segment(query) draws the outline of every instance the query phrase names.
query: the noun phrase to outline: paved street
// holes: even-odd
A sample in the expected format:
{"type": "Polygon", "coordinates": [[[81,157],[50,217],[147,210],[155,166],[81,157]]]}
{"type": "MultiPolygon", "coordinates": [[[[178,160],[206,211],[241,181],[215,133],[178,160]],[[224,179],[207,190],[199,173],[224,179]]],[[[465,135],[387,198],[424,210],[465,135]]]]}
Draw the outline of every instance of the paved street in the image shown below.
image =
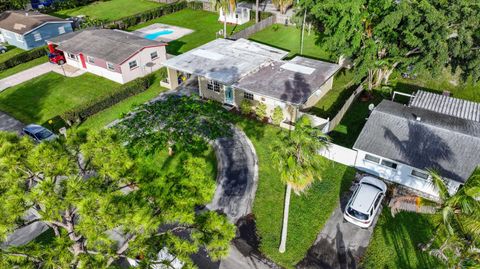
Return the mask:
{"type": "MultiPolygon", "coordinates": [[[[340,204],[333,213],[318,236],[314,244],[309,250],[307,256],[297,265],[297,269],[340,268],[344,269],[357,268],[359,260],[363,255],[369,243],[375,225],[378,217],[374,220],[374,224],[366,230],[343,220],[343,212],[351,193],[343,196],[340,204]]],[[[382,211],[380,207],[379,212],[382,211]]]]}
{"type": "Polygon", "coordinates": [[[0,111],[0,131],[9,131],[16,132],[20,133],[22,129],[24,126],[25,125],[11,116],[5,113],[0,111]]]}

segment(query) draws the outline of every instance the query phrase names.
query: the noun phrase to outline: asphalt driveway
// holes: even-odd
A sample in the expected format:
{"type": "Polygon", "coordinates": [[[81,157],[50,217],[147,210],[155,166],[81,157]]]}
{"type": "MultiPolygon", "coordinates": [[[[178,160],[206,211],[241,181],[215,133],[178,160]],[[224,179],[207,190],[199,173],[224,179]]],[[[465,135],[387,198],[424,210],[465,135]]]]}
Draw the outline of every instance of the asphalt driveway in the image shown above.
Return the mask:
{"type": "MultiPolygon", "coordinates": [[[[359,267],[358,262],[363,255],[370,241],[374,227],[378,219],[378,213],[372,226],[367,229],[364,229],[343,220],[343,213],[346,205],[350,197],[351,193],[342,196],[340,203],[318,236],[314,244],[309,250],[306,256],[296,267],[300,269],[337,268],[347,269],[359,267]]],[[[381,206],[378,212],[382,212],[381,206]]]]}
{"type": "Polygon", "coordinates": [[[0,131],[8,131],[20,133],[25,125],[21,122],[9,115],[5,113],[0,111],[0,131]]]}

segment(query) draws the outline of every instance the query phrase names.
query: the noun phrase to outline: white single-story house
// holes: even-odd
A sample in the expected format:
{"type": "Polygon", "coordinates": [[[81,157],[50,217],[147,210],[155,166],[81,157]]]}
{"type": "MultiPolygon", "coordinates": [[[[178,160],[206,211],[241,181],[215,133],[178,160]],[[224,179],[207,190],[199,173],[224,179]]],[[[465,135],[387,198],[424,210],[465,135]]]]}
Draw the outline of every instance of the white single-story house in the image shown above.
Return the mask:
{"type": "Polygon", "coordinates": [[[171,89],[178,87],[178,71],[188,76],[196,76],[198,80],[199,95],[204,98],[211,99],[232,107],[240,107],[243,100],[248,100],[254,107],[263,102],[267,107],[267,117],[271,116],[275,107],[280,107],[283,112],[285,123],[293,123],[302,115],[300,111],[313,106],[319,101],[322,96],[332,88],[334,75],[341,69],[339,65],[298,56],[289,61],[282,60],[289,52],[244,39],[234,41],[225,39],[217,39],[202,46],[168,60],[163,64],[168,68],[169,80],[167,87],[171,89]]]}
{"type": "Polygon", "coordinates": [[[235,11],[227,13],[225,17],[225,15],[222,9],[220,9],[219,13],[219,17],[218,21],[223,23],[226,19],[227,23],[232,24],[241,25],[246,23],[250,21],[251,7],[251,3],[242,2],[237,4],[235,11]]]}
{"type": "Polygon", "coordinates": [[[48,43],[54,45],[55,49],[63,52],[66,60],[66,64],[79,68],[122,84],[126,83],[135,79],[146,75],[161,68],[164,61],[166,61],[166,44],[158,41],[151,40],[126,32],[118,30],[100,29],[94,29],[90,30],[84,30],[70,33],[48,40],[48,43]]]}
{"type": "Polygon", "coordinates": [[[451,194],[455,193],[466,181],[480,164],[480,104],[451,97],[427,92],[419,91],[412,98],[408,106],[387,100],[382,101],[372,112],[353,147],[358,152],[355,162],[356,168],[395,183],[400,184],[417,191],[424,196],[438,198],[438,191],[434,185],[429,174],[429,170],[436,170],[446,181],[448,189],[451,194]]]}

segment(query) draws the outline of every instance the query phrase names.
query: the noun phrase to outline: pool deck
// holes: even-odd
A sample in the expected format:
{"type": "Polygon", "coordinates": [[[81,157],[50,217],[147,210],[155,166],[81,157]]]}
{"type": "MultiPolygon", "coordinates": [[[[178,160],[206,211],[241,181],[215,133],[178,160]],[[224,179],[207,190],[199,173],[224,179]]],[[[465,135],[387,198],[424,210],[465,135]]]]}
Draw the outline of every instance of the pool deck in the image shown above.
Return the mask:
{"type": "Polygon", "coordinates": [[[154,40],[160,41],[167,42],[178,39],[186,35],[190,34],[194,32],[193,30],[176,26],[164,24],[156,23],[151,25],[150,25],[132,32],[133,33],[140,36],[145,37],[145,35],[152,34],[162,31],[168,30],[172,30],[174,32],[169,34],[161,35],[157,38],[154,40]]]}

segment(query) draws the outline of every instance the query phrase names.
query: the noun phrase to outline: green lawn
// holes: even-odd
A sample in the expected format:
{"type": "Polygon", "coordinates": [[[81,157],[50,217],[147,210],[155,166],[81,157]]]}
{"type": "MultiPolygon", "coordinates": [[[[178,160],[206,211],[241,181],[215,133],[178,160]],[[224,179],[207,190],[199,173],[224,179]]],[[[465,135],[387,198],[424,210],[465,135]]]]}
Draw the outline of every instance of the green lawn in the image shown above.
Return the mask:
{"type": "MultiPolygon", "coordinates": [[[[301,29],[291,26],[285,26],[280,24],[276,24],[252,35],[249,39],[272,46],[289,51],[289,58],[300,54],[301,38],[301,29]]],[[[337,62],[337,59],[333,59],[330,54],[325,51],[322,47],[316,44],[318,37],[319,37],[317,33],[312,31],[309,36],[308,31],[305,31],[304,46],[303,55],[311,58],[315,58],[335,62],[337,62]]]]}
{"type": "Polygon", "coordinates": [[[432,235],[434,229],[433,218],[436,216],[419,214],[408,212],[402,212],[393,217],[387,207],[383,211],[375,228],[374,233],[369,246],[363,259],[361,267],[366,269],[375,268],[416,268],[418,269],[423,268],[427,269],[432,268],[445,268],[437,259],[430,256],[427,252],[423,252],[418,248],[418,244],[428,242],[432,235]]]}
{"type": "Polygon", "coordinates": [[[44,63],[48,62],[48,58],[46,57],[41,57],[30,61],[26,62],[11,68],[1,71],[0,72],[0,79],[2,79],[20,72],[31,68],[44,63]]]}
{"type": "Polygon", "coordinates": [[[141,12],[161,6],[162,4],[147,0],[110,0],[108,1],[101,1],[95,2],[91,4],[70,9],[62,10],[54,12],[52,15],[64,18],[80,15],[86,15],[92,18],[103,20],[111,21],[136,14],[141,12]]]}
{"type": "Polygon", "coordinates": [[[419,73],[416,79],[403,79],[398,72],[394,73],[392,76],[391,84],[394,90],[404,92],[411,93],[420,90],[424,90],[438,93],[442,93],[444,91],[450,91],[453,97],[478,102],[480,102],[480,82],[475,85],[471,81],[463,82],[456,76],[451,75],[446,69],[443,73],[436,77],[433,77],[427,73],[419,73]]]}
{"type": "Polygon", "coordinates": [[[146,91],[126,99],[88,118],[86,121],[82,122],[79,128],[86,129],[96,130],[100,129],[104,127],[115,120],[121,118],[125,114],[132,110],[135,107],[142,104],[155,97],[159,94],[167,89],[160,86],[159,83],[160,80],[157,78],[153,85],[146,91]]]}
{"type": "Polygon", "coordinates": [[[16,55],[20,54],[21,53],[25,51],[21,49],[10,45],[6,45],[7,49],[7,52],[2,54],[0,54],[0,62],[3,62],[11,58],[16,55]]]}
{"type": "Polygon", "coordinates": [[[110,93],[121,85],[104,78],[88,73],[78,77],[72,78],[68,78],[56,73],[51,72],[6,90],[0,93],[0,110],[8,113],[23,122],[28,123],[35,123],[42,124],[70,109],[110,93]]]}
{"type": "MultiPolygon", "coordinates": [[[[135,26],[127,29],[133,31],[155,23],[169,24],[194,30],[194,32],[179,39],[169,42],[167,49],[168,53],[176,55],[180,54],[214,40],[216,37],[216,33],[223,28],[223,23],[218,22],[218,13],[199,10],[185,9],[174,13],[166,15],[156,19],[135,26]]],[[[243,25],[236,26],[232,25],[227,25],[227,30],[229,34],[240,31],[253,24],[253,22],[250,22],[243,25]]]]}
{"type": "Polygon", "coordinates": [[[338,164],[326,161],[326,170],[322,181],[316,182],[306,193],[301,196],[292,195],[290,210],[287,250],[283,255],[278,252],[282,223],[285,188],[284,184],[280,182],[279,173],[272,167],[271,156],[272,152],[270,148],[273,139],[277,139],[279,132],[286,131],[276,127],[255,122],[244,120],[238,125],[243,129],[254,145],[259,159],[259,181],[255,199],[253,211],[255,215],[258,234],[260,238],[260,250],[268,257],[280,265],[292,269],[305,255],[315,240],[317,235],[337,205],[341,193],[349,188],[355,173],[354,169],[338,164]]]}

